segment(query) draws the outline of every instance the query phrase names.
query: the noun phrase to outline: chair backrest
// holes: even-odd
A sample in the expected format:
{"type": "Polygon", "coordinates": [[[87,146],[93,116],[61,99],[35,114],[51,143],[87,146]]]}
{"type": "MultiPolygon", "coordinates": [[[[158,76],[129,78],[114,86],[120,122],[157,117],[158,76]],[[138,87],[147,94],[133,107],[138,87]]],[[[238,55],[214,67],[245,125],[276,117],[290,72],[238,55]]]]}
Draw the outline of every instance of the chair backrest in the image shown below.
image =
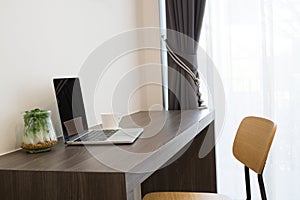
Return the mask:
{"type": "Polygon", "coordinates": [[[237,131],[233,146],[233,153],[236,158],[246,166],[254,171],[260,175],[263,171],[268,154],[276,131],[276,124],[269,120],[264,118],[256,117],[245,117],[242,121],[237,131]]]}

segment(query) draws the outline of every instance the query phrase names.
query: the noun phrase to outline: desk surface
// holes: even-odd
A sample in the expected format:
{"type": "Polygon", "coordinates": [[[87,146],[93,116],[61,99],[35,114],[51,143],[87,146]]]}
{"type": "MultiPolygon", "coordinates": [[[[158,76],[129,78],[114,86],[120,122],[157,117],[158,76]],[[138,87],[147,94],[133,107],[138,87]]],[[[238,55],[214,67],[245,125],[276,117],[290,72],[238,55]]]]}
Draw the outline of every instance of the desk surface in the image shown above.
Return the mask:
{"type": "MultiPolygon", "coordinates": [[[[150,112],[139,112],[124,118],[121,123],[121,127],[144,127],[144,131],[135,143],[128,145],[100,145],[94,146],[90,145],[82,146],[65,146],[62,141],[49,152],[37,154],[28,154],[21,150],[16,152],[5,155],[0,157],[0,169],[20,170],[57,171],[112,172],[134,172],[135,167],[149,159],[153,161],[152,155],[164,153],[168,155],[168,151],[176,152],[187,143],[213,120],[212,112],[205,110],[200,111],[196,110],[190,110],[186,111],[174,111],[162,112],[158,111],[150,112]],[[193,134],[184,136],[189,139],[185,143],[182,135],[191,130],[194,130],[193,134]],[[180,145],[174,146],[179,141],[184,143],[180,145]]],[[[166,162],[172,156],[164,155],[166,162]]]]}
{"type": "Polygon", "coordinates": [[[140,137],[132,145],[104,145],[66,146],[61,140],[50,152],[37,154],[28,154],[21,150],[0,157],[0,171],[4,171],[8,170],[12,171],[63,172],[80,172],[107,173],[123,174],[125,177],[126,191],[132,190],[135,186],[143,181],[173,157],[178,152],[190,142],[194,137],[214,120],[214,113],[207,109],[205,110],[165,111],[140,112],[124,117],[121,122],[121,127],[143,127],[144,131],[140,137]]]}

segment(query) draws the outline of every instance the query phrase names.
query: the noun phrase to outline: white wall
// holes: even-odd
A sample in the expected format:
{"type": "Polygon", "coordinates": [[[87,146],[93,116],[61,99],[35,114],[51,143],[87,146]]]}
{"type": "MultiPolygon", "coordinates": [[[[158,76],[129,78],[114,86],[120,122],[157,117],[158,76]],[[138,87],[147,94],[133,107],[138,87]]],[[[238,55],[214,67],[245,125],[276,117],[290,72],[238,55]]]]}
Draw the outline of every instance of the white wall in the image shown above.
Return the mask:
{"type": "MultiPolygon", "coordinates": [[[[125,0],[25,0],[0,0],[0,68],[1,72],[0,85],[1,98],[0,111],[0,154],[19,148],[23,125],[21,112],[38,107],[44,109],[50,109],[53,113],[53,119],[57,133],[61,134],[57,115],[57,111],[52,83],[52,77],[76,76],[87,58],[93,50],[115,34],[139,27],[149,26],[146,19],[151,19],[158,14],[156,7],[157,1],[125,0]],[[154,5],[146,9],[152,9],[151,16],[146,16],[149,11],[143,13],[144,4],[154,5]]],[[[130,106],[130,111],[144,110],[151,106],[152,102],[161,104],[161,95],[158,87],[137,92],[134,96],[135,101],[130,106]],[[148,96],[151,96],[151,102],[148,101],[148,96]]],[[[148,62],[146,54],[134,53],[113,64],[117,67],[131,68],[148,62]]],[[[149,76],[160,81],[160,72],[157,68],[146,74],[133,74],[132,81],[126,82],[129,88],[133,86],[136,87],[139,82],[135,81],[143,76],[149,76]]],[[[159,63],[159,54],[153,54],[154,60],[159,63]]],[[[120,103],[124,102],[120,98],[120,103]]]]}
{"type": "MultiPolygon", "coordinates": [[[[156,84],[149,84],[142,89],[141,94],[147,96],[146,101],[146,105],[145,107],[151,110],[163,109],[163,104],[162,102],[163,98],[162,94],[161,63],[161,55],[160,49],[150,49],[144,49],[142,53],[142,65],[144,65],[145,72],[142,74],[142,78],[156,84]],[[142,93],[145,92],[145,94],[142,93]]],[[[159,0],[141,0],[143,1],[138,1],[138,5],[141,9],[138,10],[138,16],[140,16],[138,20],[138,27],[151,27],[154,29],[146,33],[144,38],[155,37],[160,37],[159,22],[159,0]]],[[[160,39],[154,39],[156,44],[152,46],[160,46],[160,39]]]]}

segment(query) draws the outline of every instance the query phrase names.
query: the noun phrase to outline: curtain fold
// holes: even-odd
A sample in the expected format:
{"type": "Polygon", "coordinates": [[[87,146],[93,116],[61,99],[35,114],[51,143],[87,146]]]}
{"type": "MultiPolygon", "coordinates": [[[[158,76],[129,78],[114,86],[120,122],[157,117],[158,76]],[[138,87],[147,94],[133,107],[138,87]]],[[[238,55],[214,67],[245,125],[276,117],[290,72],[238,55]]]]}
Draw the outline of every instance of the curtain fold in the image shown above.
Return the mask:
{"type": "MultiPolygon", "coordinates": [[[[222,133],[216,132],[217,148],[216,146],[218,192],[237,200],[245,199],[244,168],[232,155],[232,144],[240,121],[246,116],[260,116],[272,119],[277,125],[277,130],[264,171],[264,176],[267,198],[273,200],[300,200],[299,186],[300,170],[300,128],[299,119],[300,111],[299,107],[300,97],[300,60],[298,55],[300,48],[300,23],[299,19],[300,1],[264,0],[245,0],[241,1],[229,0],[212,0],[207,1],[203,28],[200,41],[201,47],[205,48],[216,67],[221,77],[226,97],[225,105],[226,109],[226,116],[222,133]]],[[[250,174],[253,183],[252,192],[252,199],[261,199],[257,179],[254,174],[250,174]]],[[[216,109],[216,118],[220,112],[216,109]]]]}
{"type": "MultiPolygon", "coordinates": [[[[171,47],[173,52],[188,66],[197,77],[199,77],[197,63],[197,52],[205,7],[206,0],[166,0],[166,9],[167,31],[167,44],[171,47]]],[[[169,110],[190,109],[195,109],[202,105],[201,94],[199,91],[199,86],[195,80],[188,74],[168,55],[168,66],[169,64],[168,73],[169,101],[169,110]]]]}

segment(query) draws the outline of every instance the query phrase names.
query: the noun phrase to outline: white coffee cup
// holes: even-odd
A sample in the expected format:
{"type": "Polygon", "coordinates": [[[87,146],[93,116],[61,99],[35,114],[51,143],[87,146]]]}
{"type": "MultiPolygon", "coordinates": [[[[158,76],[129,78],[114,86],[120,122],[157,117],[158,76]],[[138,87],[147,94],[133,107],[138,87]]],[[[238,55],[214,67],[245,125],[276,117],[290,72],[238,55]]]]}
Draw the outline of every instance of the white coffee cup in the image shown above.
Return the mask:
{"type": "Polygon", "coordinates": [[[119,127],[119,123],[121,119],[121,115],[120,114],[106,113],[102,113],[101,116],[102,121],[102,125],[103,129],[107,130],[118,129],[119,127]]]}

